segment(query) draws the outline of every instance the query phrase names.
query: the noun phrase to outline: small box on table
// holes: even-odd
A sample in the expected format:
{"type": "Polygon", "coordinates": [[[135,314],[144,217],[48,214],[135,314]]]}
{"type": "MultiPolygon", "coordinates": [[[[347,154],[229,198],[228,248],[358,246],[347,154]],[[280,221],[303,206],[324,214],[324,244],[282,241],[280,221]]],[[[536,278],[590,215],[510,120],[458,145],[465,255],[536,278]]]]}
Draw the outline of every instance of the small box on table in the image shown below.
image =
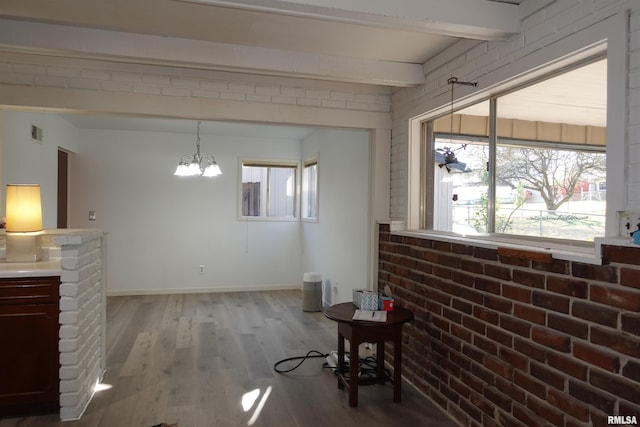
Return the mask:
{"type": "Polygon", "coordinates": [[[362,289],[353,290],[353,302],[359,309],[373,311],[378,310],[378,297],[377,293],[362,289]]]}
{"type": "Polygon", "coordinates": [[[394,298],[392,297],[387,296],[383,295],[379,295],[378,299],[379,303],[378,308],[379,310],[388,311],[393,311],[394,305],[394,298]]]}

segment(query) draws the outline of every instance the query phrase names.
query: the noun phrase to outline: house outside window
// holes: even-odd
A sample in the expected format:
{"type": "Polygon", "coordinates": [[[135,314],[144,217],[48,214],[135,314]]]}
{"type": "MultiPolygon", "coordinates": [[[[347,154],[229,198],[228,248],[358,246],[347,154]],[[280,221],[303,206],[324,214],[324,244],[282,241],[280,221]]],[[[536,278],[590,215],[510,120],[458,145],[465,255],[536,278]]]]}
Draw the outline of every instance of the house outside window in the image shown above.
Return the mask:
{"type": "Polygon", "coordinates": [[[606,127],[607,59],[600,59],[573,67],[567,71],[537,81],[447,115],[424,123],[425,147],[430,154],[425,156],[427,175],[427,192],[432,200],[433,211],[427,213],[426,228],[466,235],[501,234],[545,238],[591,241],[596,237],[605,236],[606,194],[606,127]]]}
{"type": "Polygon", "coordinates": [[[246,218],[291,220],[297,217],[296,203],[297,199],[297,184],[298,164],[286,162],[242,161],[241,186],[241,217],[246,218]]]}

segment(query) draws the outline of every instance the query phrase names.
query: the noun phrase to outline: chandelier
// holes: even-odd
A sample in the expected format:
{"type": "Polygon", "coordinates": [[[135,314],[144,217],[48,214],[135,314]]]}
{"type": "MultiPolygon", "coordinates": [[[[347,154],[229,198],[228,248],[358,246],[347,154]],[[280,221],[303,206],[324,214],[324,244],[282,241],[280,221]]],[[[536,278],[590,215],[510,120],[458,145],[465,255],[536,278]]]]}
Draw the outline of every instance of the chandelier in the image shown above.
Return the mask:
{"type": "Polygon", "coordinates": [[[213,155],[210,154],[200,155],[200,121],[198,121],[197,126],[196,153],[192,155],[184,155],[180,161],[175,171],[174,175],[179,176],[197,176],[213,177],[222,174],[221,170],[213,155]]]}

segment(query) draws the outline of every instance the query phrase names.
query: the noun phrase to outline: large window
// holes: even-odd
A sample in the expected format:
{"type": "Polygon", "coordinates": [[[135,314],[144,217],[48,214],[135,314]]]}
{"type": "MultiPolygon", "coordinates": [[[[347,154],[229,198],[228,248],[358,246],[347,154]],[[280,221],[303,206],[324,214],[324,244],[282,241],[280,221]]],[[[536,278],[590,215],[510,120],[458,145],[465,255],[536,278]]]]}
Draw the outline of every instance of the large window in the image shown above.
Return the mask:
{"type": "Polygon", "coordinates": [[[469,235],[495,233],[526,236],[590,241],[605,234],[606,194],[606,58],[571,69],[463,109],[425,124],[426,147],[432,154],[426,156],[427,179],[433,211],[427,213],[426,228],[469,235]]]}
{"type": "Polygon", "coordinates": [[[277,163],[242,161],[241,195],[241,213],[243,217],[292,219],[296,217],[296,181],[298,165],[294,163],[277,163]]]}

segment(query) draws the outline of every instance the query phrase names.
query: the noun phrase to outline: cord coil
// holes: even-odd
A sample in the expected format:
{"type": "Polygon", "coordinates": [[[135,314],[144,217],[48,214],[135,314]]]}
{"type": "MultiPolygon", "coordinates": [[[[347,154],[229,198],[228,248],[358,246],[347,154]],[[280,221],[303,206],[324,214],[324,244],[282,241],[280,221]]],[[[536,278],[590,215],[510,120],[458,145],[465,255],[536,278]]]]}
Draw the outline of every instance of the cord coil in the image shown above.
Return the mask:
{"type": "MultiPolygon", "coordinates": [[[[306,355],[287,358],[281,360],[275,363],[273,368],[277,373],[284,374],[292,372],[302,365],[307,359],[316,358],[322,358],[326,360],[322,365],[322,369],[332,369],[335,375],[337,372],[337,352],[333,352],[325,354],[315,350],[310,350],[306,355]],[[294,361],[299,361],[295,366],[285,369],[279,367],[280,365],[294,361]],[[336,357],[334,363],[328,363],[330,357],[336,357]]],[[[372,378],[376,377],[376,372],[377,362],[375,358],[369,355],[368,357],[359,359],[358,364],[358,377],[361,378],[368,377],[372,378]]],[[[348,380],[349,364],[350,362],[349,353],[345,353],[345,379],[348,380]]],[[[386,375],[389,376],[390,372],[385,368],[386,375]]]]}

